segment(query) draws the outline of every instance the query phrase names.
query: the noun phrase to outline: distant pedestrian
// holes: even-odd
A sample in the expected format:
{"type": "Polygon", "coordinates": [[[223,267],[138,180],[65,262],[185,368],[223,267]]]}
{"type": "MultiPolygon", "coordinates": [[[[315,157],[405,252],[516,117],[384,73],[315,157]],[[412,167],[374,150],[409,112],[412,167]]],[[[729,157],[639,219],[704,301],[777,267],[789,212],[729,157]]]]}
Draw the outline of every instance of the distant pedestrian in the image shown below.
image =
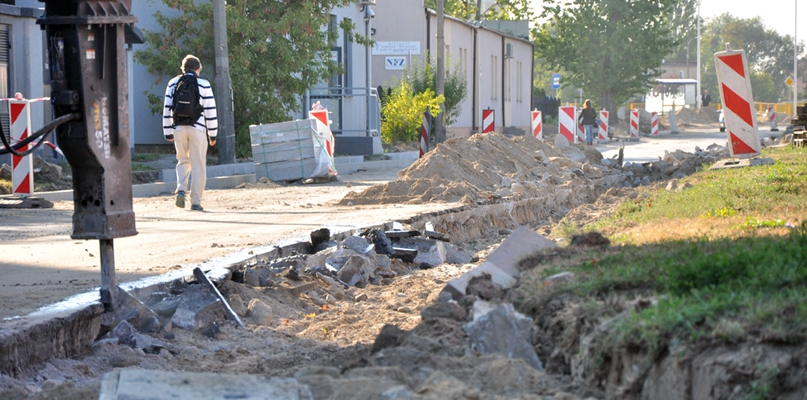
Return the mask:
{"type": "Polygon", "coordinates": [[[704,92],[701,98],[702,102],[702,107],[708,107],[712,100],[711,96],[709,94],[708,90],[704,90],[704,92]]]}
{"type": "Polygon", "coordinates": [[[596,118],[596,112],[593,107],[590,99],[586,99],[582,110],[578,120],[584,128],[586,135],[586,141],[588,145],[593,145],[593,129],[595,124],[596,118]]]}
{"type": "Polygon", "coordinates": [[[171,79],[168,84],[165,95],[163,118],[163,126],[165,139],[174,143],[177,154],[176,171],[177,175],[176,206],[184,209],[186,192],[190,189],[191,197],[191,210],[202,211],[201,201],[206,183],[206,157],[208,146],[216,145],[217,127],[217,119],[215,99],[210,83],[198,76],[203,68],[198,58],[192,55],[188,55],[183,59],[181,68],[183,73],[171,79]],[[189,189],[189,179],[192,175],[191,186],[189,189]]]}

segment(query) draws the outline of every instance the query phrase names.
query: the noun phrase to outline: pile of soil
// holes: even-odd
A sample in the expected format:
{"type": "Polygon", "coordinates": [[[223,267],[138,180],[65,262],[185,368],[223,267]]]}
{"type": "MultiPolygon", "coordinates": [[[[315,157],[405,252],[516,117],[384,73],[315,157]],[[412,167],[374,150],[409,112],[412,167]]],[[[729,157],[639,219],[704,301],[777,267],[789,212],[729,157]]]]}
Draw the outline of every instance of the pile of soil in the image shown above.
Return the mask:
{"type": "Polygon", "coordinates": [[[598,162],[603,156],[591,146],[584,147],[570,146],[560,149],[545,141],[536,140],[532,137],[520,136],[511,138],[498,134],[478,134],[468,138],[453,138],[441,144],[409,167],[399,172],[399,180],[368,188],[360,193],[348,193],[339,204],[380,204],[401,203],[456,202],[471,204],[509,196],[524,188],[528,192],[538,192],[542,181],[546,184],[555,177],[558,182],[563,182],[564,168],[572,169],[573,162],[563,151],[572,148],[579,162],[598,162]],[[514,190],[513,185],[519,183],[524,187],[514,190]]]}
{"type": "Polygon", "coordinates": [[[718,113],[716,110],[709,108],[702,108],[698,109],[692,108],[682,108],[676,112],[676,122],[683,126],[697,124],[712,124],[718,122],[718,113]]]}

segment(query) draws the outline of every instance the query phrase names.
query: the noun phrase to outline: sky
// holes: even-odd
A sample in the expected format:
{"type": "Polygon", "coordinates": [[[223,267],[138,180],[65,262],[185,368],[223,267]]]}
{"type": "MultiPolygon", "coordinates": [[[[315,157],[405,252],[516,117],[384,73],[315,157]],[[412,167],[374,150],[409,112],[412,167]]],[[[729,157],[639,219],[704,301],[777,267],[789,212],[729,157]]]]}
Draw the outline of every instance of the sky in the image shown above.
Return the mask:
{"type": "MultiPolygon", "coordinates": [[[[807,0],[801,0],[796,8],[796,0],[701,0],[701,17],[705,19],[717,16],[727,12],[739,18],[751,18],[759,16],[767,28],[774,29],[782,35],[793,35],[796,29],[794,13],[797,9],[799,20],[804,22],[798,28],[798,40],[807,43],[807,0]]],[[[537,11],[543,2],[539,0],[531,0],[533,9],[537,11]]]]}

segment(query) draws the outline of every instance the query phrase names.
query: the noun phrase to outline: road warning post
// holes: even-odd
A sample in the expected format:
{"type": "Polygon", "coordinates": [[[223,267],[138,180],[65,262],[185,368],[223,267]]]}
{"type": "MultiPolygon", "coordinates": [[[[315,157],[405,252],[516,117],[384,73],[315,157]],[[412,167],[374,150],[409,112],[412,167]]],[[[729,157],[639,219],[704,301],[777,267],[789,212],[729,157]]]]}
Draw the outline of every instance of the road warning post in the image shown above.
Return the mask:
{"type": "Polygon", "coordinates": [[[753,99],[746,55],[744,51],[733,51],[727,43],[727,51],[719,52],[714,55],[719,88],[722,102],[728,140],[728,146],[732,157],[752,157],[760,154],[761,148],[757,124],[753,108],[753,99]]]}

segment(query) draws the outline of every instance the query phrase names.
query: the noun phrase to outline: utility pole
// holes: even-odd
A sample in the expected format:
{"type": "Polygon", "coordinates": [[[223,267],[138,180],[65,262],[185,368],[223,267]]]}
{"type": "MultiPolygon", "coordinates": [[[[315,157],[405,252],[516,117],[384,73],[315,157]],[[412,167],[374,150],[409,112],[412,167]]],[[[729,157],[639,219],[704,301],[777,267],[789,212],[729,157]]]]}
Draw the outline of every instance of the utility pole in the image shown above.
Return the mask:
{"type": "Polygon", "coordinates": [[[218,122],[218,135],[217,140],[219,164],[235,164],[235,138],[233,104],[233,93],[229,67],[229,57],[226,21],[225,0],[211,0],[213,4],[213,19],[215,59],[214,95],[216,99],[218,122]]]}
{"type": "MultiPolygon", "coordinates": [[[[438,97],[445,94],[445,48],[444,27],[445,23],[444,6],[445,0],[437,0],[437,60],[436,83],[436,94],[438,97]]],[[[440,106],[440,112],[435,119],[435,138],[437,143],[441,143],[446,140],[445,125],[445,110],[446,112],[445,101],[440,106]]]]}

